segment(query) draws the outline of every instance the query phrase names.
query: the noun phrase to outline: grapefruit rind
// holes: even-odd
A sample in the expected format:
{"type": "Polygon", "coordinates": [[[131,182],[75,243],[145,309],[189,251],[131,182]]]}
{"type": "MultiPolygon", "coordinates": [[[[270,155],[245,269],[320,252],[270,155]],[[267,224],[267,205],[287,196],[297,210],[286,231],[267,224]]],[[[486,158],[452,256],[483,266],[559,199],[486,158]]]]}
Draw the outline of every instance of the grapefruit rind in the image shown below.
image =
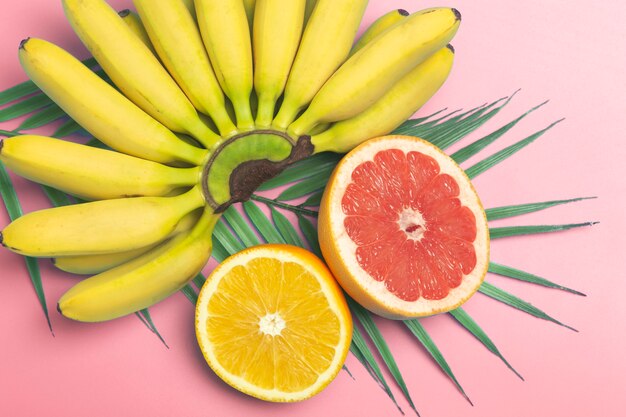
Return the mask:
{"type": "Polygon", "coordinates": [[[291,245],[275,244],[267,244],[252,247],[233,255],[221,263],[210,275],[200,291],[196,308],[196,318],[195,322],[196,336],[201,350],[208,364],[217,375],[225,382],[234,388],[244,393],[262,400],[274,402],[295,402],[304,400],[322,391],[337,375],[342,368],[348,354],[352,336],[352,319],[344,296],[341,289],[324,263],[308,251],[291,245]],[[277,258],[282,262],[293,262],[299,264],[308,272],[317,277],[322,291],[329,301],[328,306],[337,317],[340,324],[340,332],[339,341],[332,361],[329,367],[319,374],[317,381],[306,389],[294,392],[289,392],[276,389],[269,390],[250,383],[248,380],[225,369],[217,358],[206,334],[206,327],[202,324],[207,322],[208,313],[207,304],[211,296],[216,293],[220,282],[234,267],[247,264],[250,260],[264,257],[277,258]]]}
{"type": "Polygon", "coordinates": [[[342,159],[332,174],[321,201],[319,217],[319,240],[323,255],[338,282],[348,294],[367,309],[383,317],[394,319],[404,319],[432,315],[453,310],[469,299],[477,290],[486,275],[489,261],[489,235],[486,215],[481,202],[470,180],[462,169],[447,155],[431,143],[416,137],[406,136],[384,136],[367,141],[354,149],[342,159]],[[460,286],[451,289],[447,296],[439,300],[427,300],[421,297],[416,301],[405,301],[390,293],[383,282],[377,281],[368,274],[357,261],[355,255],[357,246],[348,235],[344,226],[345,215],[342,208],[342,199],[347,187],[352,181],[351,173],[362,163],[372,159],[377,152],[390,149],[398,149],[406,153],[416,151],[434,158],[440,166],[440,174],[449,174],[458,183],[460,191],[459,198],[462,204],[470,208],[476,218],[477,234],[473,243],[477,259],[476,266],[468,275],[464,275],[460,286]]]}

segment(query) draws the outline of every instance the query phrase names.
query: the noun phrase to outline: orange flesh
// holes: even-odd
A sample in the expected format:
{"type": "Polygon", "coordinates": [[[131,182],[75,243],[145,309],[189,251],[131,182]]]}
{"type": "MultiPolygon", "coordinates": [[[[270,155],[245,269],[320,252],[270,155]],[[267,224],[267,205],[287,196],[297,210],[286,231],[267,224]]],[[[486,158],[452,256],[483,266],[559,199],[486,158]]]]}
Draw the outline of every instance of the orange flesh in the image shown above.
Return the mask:
{"type": "Polygon", "coordinates": [[[477,259],[473,243],[477,235],[476,218],[470,209],[462,205],[459,199],[459,185],[450,175],[441,172],[438,163],[431,157],[416,151],[405,153],[397,148],[377,152],[373,160],[361,163],[352,173],[351,180],[342,199],[342,209],[345,215],[344,226],[348,235],[357,246],[356,253],[357,262],[373,279],[383,282],[391,293],[404,301],[415,301],[422,297],[429,300],[439,300],[445,298],[451,289],[460,286],[463,276],[472,272],[476,265],[477,259]]]}
{"type": "Polygon", "coordinates": [[[217,360],[232,373],[263,389],[290,392],[302,391],[315,383],[321,373],[327,370],[332,362],[340,337],[340,324],[336,314],[332,311],[317,279],[298,264],[269,258],[257,258],[242,266],[235,266],[219,283],[218,289],[207,305],[209,314],[206,324],[206,333],[212,344],[217,360]],[[264,332],[259,325],[268,316],[270,322],[279,322],[275,334],[264,332]]]}

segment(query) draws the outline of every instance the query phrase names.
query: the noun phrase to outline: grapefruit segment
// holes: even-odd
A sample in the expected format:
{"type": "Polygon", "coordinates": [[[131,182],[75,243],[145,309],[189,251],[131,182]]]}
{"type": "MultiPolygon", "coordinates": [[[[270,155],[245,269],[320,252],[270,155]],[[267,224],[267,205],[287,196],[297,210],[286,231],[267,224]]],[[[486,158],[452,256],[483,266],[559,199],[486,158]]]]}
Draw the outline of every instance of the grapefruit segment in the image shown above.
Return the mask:
{"type": "Polygon", "coordinates": [[[375,313],[391,318],[404,318],[424,316],[452,310],[467,300],[479,287],[487,270],[489,254],[489,239],[486,217],[479,199],[469,179],[453,160],[433,145],[418,138],[403,136],[387,136],[368,141],[351,151],[337,166],[325,191],[320,208],[319,227],[321,249],[328,264],[342,287],[357,301],[375,313]]]}

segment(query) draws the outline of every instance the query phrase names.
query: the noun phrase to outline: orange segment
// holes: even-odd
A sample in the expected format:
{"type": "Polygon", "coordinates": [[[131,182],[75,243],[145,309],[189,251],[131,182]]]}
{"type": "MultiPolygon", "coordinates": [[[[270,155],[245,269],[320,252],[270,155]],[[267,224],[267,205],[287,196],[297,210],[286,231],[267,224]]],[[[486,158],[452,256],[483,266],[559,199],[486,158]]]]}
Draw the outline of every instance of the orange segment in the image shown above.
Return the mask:
{"type": "Polygon", "coordinates": [[[196,334],[207,363],[223,380],[235,388],[252,396],[270,401],[287,402],[303,400],[321,391],[339,372],[348,353],[352,332],[351,316],[341,290],[325,265],[308,251],[288,245],[262,245],[248,249],[228,258],[215,269],[200,292],[196,310],[196,334]]]}
{"type": "Polygon", "coordinates": [[[320,245],[325,258],[338,281],[350,296],[370,310],[385,317],[399,319],[429,315],[451,310],[466,301],[479,287],[486,273],[489,257],[489,236],[485,213],[470,180],[453,160],[433,145],[418,138],[405,136],[386,136],[367,141],[347,154],[333,172],[321,202],[319,220],[320,245]]]}

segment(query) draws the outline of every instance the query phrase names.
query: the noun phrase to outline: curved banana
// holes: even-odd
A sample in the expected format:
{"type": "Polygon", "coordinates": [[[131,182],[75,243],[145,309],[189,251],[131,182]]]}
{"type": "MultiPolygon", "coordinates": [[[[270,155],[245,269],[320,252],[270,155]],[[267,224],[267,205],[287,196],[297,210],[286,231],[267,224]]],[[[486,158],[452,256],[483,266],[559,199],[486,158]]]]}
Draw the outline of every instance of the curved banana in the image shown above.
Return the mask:
{"type": "Polygon", "coordinates": [[[389,12],[376,19],[365,31],[357,41],[350,52],[350,56],[353,55],[379,35],[405,18],[410,15],[405,9],[397,9],[389,12]]]}
{"type": "Polygon", "coordinates": [[[372,106],[355,117],[334,124],[327,130],[311,138],[316,153],[327,151],[342,153],[349,151],[364,141],[368,139],[389,133],[404,122],[432,97],[445,81],[452,67],[454,56],[454,51],[451,44],[437,52],[415,68],[394,85],[391,89],[372,106]]]}
{"type": "Polygon", "coordinates": [[[316,5],[304,31],[301,42],[288,79],[285,89],[283,102],[273,124],[277,129],[284,130],[292,123],[302,108],[308,104],[322,86],[347,57],[351,48],[368,1],[364,0],[318,0],[316,5]]]}
{"type": "Polygon", "coordinates": [[[255,126],[250,105],[250,100],[253,84],[253,70],[250,29],[242,0],[196,0],[195,3],[201,35],[215,72],[223,90],[232,102],[236,113],[237,127],[243,130],[251,129],[255,126]]]}
{"type": "Polygon", "coordinates": [[[269,127],[273,120],[276,101],[283,91],[301,38],[306,0],[257,0],[255,12],[255,24],[253,30],[254,71],[254,85],[258,98],[258,109],[256,119],[256,127],[269,127]]]}
{"type": "Polygon", "coordinates": [[[70,54],[52,43],[40,39],[30,38],[21,42],[19,53],[21,65],[32,81],[53,100],[74,120],[98,139],[113,149],[142,158],[164,163],[184,162],[198,165],[202,164],[206,156],[206,151],[182,142],[169,130],[151,117],[70,54]]]}
{"type": "Polygon", "coordinates": [[[163,196],[179,188],[194,186],[201,176],[201,168],[175,168],[120,153],[42,136],[25,135],[5,139],[0,142],[0,161],[13,171],[21,176],[39,183],[51,186],[67,193],[89,200],[121,198],[131,196],[163,196]]]}
{"type": "Polygon", "coordinates": [[[387,92],[395,83],[417,65],[441,48],[446,46],[455,34],[460,24],[460,14],[456,9],[444,8],[432,8],[413,14],[375,39],[345,62],[332,76],[315,96],[307,109],[298,120],[289,127],[290,132],[298,136],[306,133],[318,123],[339,121],[353,117],[368,108],[387,92]]]}
{"type": "Polygon", "coordinates": [[[143,197],[103,200],[36,211],[20,217],[11,223],[1,232],[0,239],[2,245],[19,254],[37,257],[49,257],[120,252],[144,247],[162,240],[169,235],[183,216],[204,204],[205,200],[199,187],[195,187],[186,193],[175,197],[143,197]]]}
{"type": "MultiPolygon", "coordinates": [[[[161,241],[146,247],[120,252],[105,254],[68,256],[55,258],[52,259],[53,264],[60,270],[71,273],[85,275],[91,275],[100,273],[134,259],[153,249],[162,243],[161,241]]],[[[196,210],[183,217],[174,230],[167,238],[170,238],[179,234],[188,232],[196,224],[200,217],[202,210],[196,210]]]]}
{"type": "Polygon", "coordinates": [[[187,234],[182,234],[136,259],[80,282],[61,297],[58,303],[58,310],[66,317],[83,322],[96,322],[108,320],[130,314],[153,305],[179,290],[201,271],[210,257],[212,246],[211,232],[219,216],[206,210],[197,225],[187,234]]]}
{"type": "Polygon", "coordinates": [[[156,55],[156,52],[150,40],[149,36],[141,19],[137,13],[132,11],[128,9],[125,9],[117,13],[124,21],[134,34],[150,49],[152,53],[156,55]]]}
{"type": "Polygon", "coordinates": [[[201,112],[210,116],[222,136],[229,136],[235,134],[237,130],[225,109],[224,95],[216,78],[200,34],[194,19],[181,0],[133,0],[135,5],[153,45],[164,65],[193,104],[201,112]]]}
{"type": "Polygon", "coordinates": [[[114,83],[129,98],[145,111],[173,131],[191,134],[208,148],[212,147],[221,139],[204,124],[203,124],[192,104],[157,59],[136,35],[128,27],[121,17],[103,0],[61,0],[68,20],[76,33],[114,83]]]}

